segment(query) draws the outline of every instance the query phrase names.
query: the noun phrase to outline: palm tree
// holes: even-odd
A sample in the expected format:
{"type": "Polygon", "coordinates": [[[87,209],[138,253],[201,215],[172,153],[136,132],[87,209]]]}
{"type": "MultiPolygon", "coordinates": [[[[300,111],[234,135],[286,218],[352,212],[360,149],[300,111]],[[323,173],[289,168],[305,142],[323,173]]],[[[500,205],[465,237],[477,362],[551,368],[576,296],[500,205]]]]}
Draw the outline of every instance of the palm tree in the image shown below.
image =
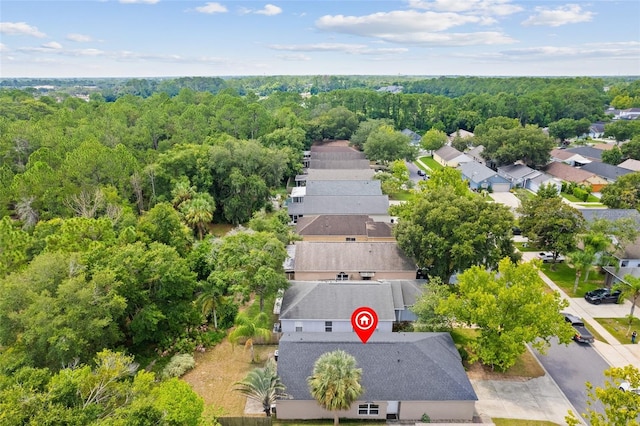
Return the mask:
{"type": "Polygon", "coordinates": [[[247,338],[245,345],[245,347],[249,347],[251,355],[251,363],[255,362],[254,353],[253,342],[255,338],[260,337],[268,340],[271,336],[271,330],[267,327],[268,315],[263,312],[258,313],[255,317],[251,317],[245,312],[241,312],[236,316],[235,323],[236,327],[229,335],[230,342],[234,344],[242,337],[247,338]]]}
{"type": "Polygon", "coordinates": [[[206,193],[199,193],[194,197],[184,202],[180,205],[180,209],[184,216],[184,219],[187,224],[198,231],[199,240],[202,240],[206,229],[206,225],[212,221],[215,208],[213,197],[206,193]]]}
{"type": "Polygon", "coordinates": [[[364,390],[360,383],[362,374],[362,369],[356,367],[356,359],[351,355],[342,350],[336,350],[336,351],[325,353],[318,358],[315,363],[312,375],[307,380],[311,394],[323,408],[334,412],[334,425],[338,426],[339,422],[338,410],[348,410],[361,394],[363,394],[364,390]]]}
{"type": "Polygon", "coordinates": [[[616,285],[615,288],[621,290],[621,294],[620,296],[623,300],[627,298],[631,299],[631,303],[632,301],[629,317],[629,323],[631,324],[633,320],[634,316],[634,310],[637,302],[640,297],[640,277],[635,277],[632,275],[628,274],[624,276],[624,280],[616,285]]]}
{"type": "Polygon", "coordinates": [[[276,371],[276,364],[273,359],[269,359],[264,368],[258,368],[251,370],[242,381],[234,383],[237,387],[234,389],[249,398],[261,403],[264,411],[268,417],[271,415],[271,406],[279,396],[284,395],[285,387],[276,371]]]}
{"type": "Polygon", "coordinates": [[[578,288],[580,277],[585,269],[589,270],[595,258],[595,256],[592,252],[587,250],[583,251],[578,250],[568,254],[567,257],[568,263],[574,267],[576,277],[574,282],[573,291],[573,295],[575,296],[578,288]]]}
{"type": "Polygon", "coordinates": [[[200,306],[202,314],[205,319],[206,320],[209,315],[213,315],[214,324],[214,328],[218,330],[217,313],[217,309],[224,303],[226,298],[224,295],[220,294],[214,290],[209,290],[211,291],[206,291],[200,294],[197,300],[198,307],[200,306]]]}

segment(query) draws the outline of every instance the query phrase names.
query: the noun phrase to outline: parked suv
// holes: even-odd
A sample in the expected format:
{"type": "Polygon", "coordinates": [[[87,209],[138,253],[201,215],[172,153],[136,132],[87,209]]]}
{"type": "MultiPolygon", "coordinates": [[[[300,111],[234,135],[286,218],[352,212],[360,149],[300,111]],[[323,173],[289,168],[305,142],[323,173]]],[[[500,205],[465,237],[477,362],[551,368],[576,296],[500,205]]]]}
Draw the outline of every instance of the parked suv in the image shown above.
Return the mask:
{"type": "Polygon", "coordinates": [[[600,288],[595,290],[587,292],[584,297],[586,301],[593,304],[598,305],[602,303],[619,303],[621,292],[620,290],[612,290],[608,288],[600,288]]]}
{"type": "MultiPolygon", "coordinates": [[[[539,253],[538,254],[538,258],[542,260],[545,263],[553,262],[554,260],[553,253],[551,252],[541,252],[539,253]]],[[[556,263],[559,263],[564,262],[565,259],[563,255],[558,254],[555,260],[556,263]]]]}

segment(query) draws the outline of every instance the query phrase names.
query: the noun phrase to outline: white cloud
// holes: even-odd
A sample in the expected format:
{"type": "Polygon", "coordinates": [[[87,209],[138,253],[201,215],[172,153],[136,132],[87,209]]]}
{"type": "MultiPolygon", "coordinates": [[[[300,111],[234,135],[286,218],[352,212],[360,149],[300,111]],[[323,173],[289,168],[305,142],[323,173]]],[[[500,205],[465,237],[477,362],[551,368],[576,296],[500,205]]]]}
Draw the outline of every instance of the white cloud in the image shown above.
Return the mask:
{"type": "Polygon", "coordinates": [[[120,3],[127,4],[155,4],[159,2],[159,0],[119,0],[120,3]]]}
{"type": "Polygon", "coordinates": [[[256,14],[260,14],[268,16],[273,16],[282,13],[282,9],[280,7],[270,4],[266,4],[263,9],[255,11],[256,14]]]}
{"type": "Polygon", "coordinates": [[[590,22],[593,18],[595,13],[587,11],[583,11],[580,5],[574,4],[569,4],[553,9],[542,7],[535,7],[535,14],[522,22],[523,25],[528,26],[532,25],[537,26],[547,26],[556,27],[567,24],[586,22],[590,22]]]}
{"type": "Polygon", "coordinates": [[[204,6],[196,7],[195,9],[197,12],[209,14],[219,13],[223,13],[227,12],[227,8],[223,5],[219,3],[215,2],[209,2],[204,6]]]}
{"type": "Polygon", "coordinates": [[[66,39],[71,41],[78,42],[88,42],[93,41],[91,37],[87,35],[75,33],[69,33],[71,34],[67,34],[66,39]]]}
{"type": "Polygon", "coordinates": [[[7,52],[11,50],[3,43],[0,43],[0,52],[7,52]]]}
{"type": "Polygon", "coordinates": [[[366,45],[360,44],[334,43],[317,43],[315,44],[285,45],[268,45],[267,47],[274,50],[304,52],[341,52],[351,54],[367,55],[382,54],[399,54],[407,52],[408,48],[370,48],[366,45]]]}
{"type": "Polygon", "coordinates": [[[43,48],[52,49],[62,49],[62,45],[60,43],[53,41],[49,42],[48,42],[41,45],[43,48]]]}
{"type": "Polygon", "coordinates": [[[292,54],[290,55],[277,55],[276,57],[282,60],[289,61],[308,61],[312,59],[308,56],[303,54],[292,54]]]}
{"type": "Polygon", "coordinates": [[[362,16],[346,16],[342,15],[330,16],[324,16],[316,21],[316,25],[319,29],[374,38],[388,42],[397,43],[419,44],[435,46],[450,46],[507,44],[516,41],[501,32],[494,32],[445,33],[445,31],[455,27],[470,24],[486,25],[495,22],[493,18],[452,13],[448,13],[409,11],[395,11],[362,16]]]}
{"type": "Polygon", "coordinates": [[[480,14],[492,16],[504,16],[519,12],[523,10],[521,6],[513,4],[510,0],[467,0],[463,1],[457,0],[435,0],[431,1],[417,0],[409,0],[409,7],[416,9],[421,9],[434,10],[444,12],[462,12],[476,14],[480,14]]]}
{"type": "Polygon", "coordinates": [[[537,47],[505,50],[496,55],[494,59],[510,59],[520,61],[533,61],[552,60],[572,58],[591,58],[595,59],[618,58],[636,58],[640,56],[640,42],[627,42],[623,43],[609,43],[587,44],[576,46],[541,46],[537,47]]]}
{"type": "Polygon", "coordinates": [[[37,27],[31,26],[24,22],[0,22],[0,33],[10,35],[23,35],[32,36],[40,38],[46,37],[46,35],[38,30],[37,27]]]}

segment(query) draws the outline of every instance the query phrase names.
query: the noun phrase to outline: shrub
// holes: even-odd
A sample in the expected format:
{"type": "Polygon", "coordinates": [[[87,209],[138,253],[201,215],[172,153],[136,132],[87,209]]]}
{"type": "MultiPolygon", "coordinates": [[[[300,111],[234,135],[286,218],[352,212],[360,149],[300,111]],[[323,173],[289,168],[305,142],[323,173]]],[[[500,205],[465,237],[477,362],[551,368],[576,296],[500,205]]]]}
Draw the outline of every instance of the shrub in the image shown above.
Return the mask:
{"type": "Polygon", "coordinates": [[[180,377],[190,370],[195,367],[195,360],[193,356],[189,354],[177,354],[172,357],[170,361],[167,365],[163,370],[161,375],[163,379],[168,379],[174,377],[180,377]]]}
{"type": "Polygon", "coordinates": [[[421,417],[421,422],[424,423],[430,423],[431,420],[429,415],[425,413],[423,413],[421,417]]]}
{"type": "Polygon", "coordinates": [[[580,200],[584,201],[585,202],[587,201],[589,194],[587,191],[581,188],[577,187],[576,187],[574,188],[573,189],[573,195],[580,200]]]}

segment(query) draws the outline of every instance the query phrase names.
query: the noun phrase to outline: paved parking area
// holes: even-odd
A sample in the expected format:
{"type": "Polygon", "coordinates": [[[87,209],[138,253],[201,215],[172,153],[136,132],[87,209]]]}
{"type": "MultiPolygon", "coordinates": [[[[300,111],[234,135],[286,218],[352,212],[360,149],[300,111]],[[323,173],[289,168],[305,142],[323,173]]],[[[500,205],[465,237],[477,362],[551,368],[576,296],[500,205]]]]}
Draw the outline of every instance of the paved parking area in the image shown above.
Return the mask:
{"type": "Polygon", "coordinates": [[[490,194],[491,198],[496,202],[504,205],[509,207],[514,214],[516,210],[520,205],[520,201],[513,193],[509,192],[495,192],[490,194]]]}

